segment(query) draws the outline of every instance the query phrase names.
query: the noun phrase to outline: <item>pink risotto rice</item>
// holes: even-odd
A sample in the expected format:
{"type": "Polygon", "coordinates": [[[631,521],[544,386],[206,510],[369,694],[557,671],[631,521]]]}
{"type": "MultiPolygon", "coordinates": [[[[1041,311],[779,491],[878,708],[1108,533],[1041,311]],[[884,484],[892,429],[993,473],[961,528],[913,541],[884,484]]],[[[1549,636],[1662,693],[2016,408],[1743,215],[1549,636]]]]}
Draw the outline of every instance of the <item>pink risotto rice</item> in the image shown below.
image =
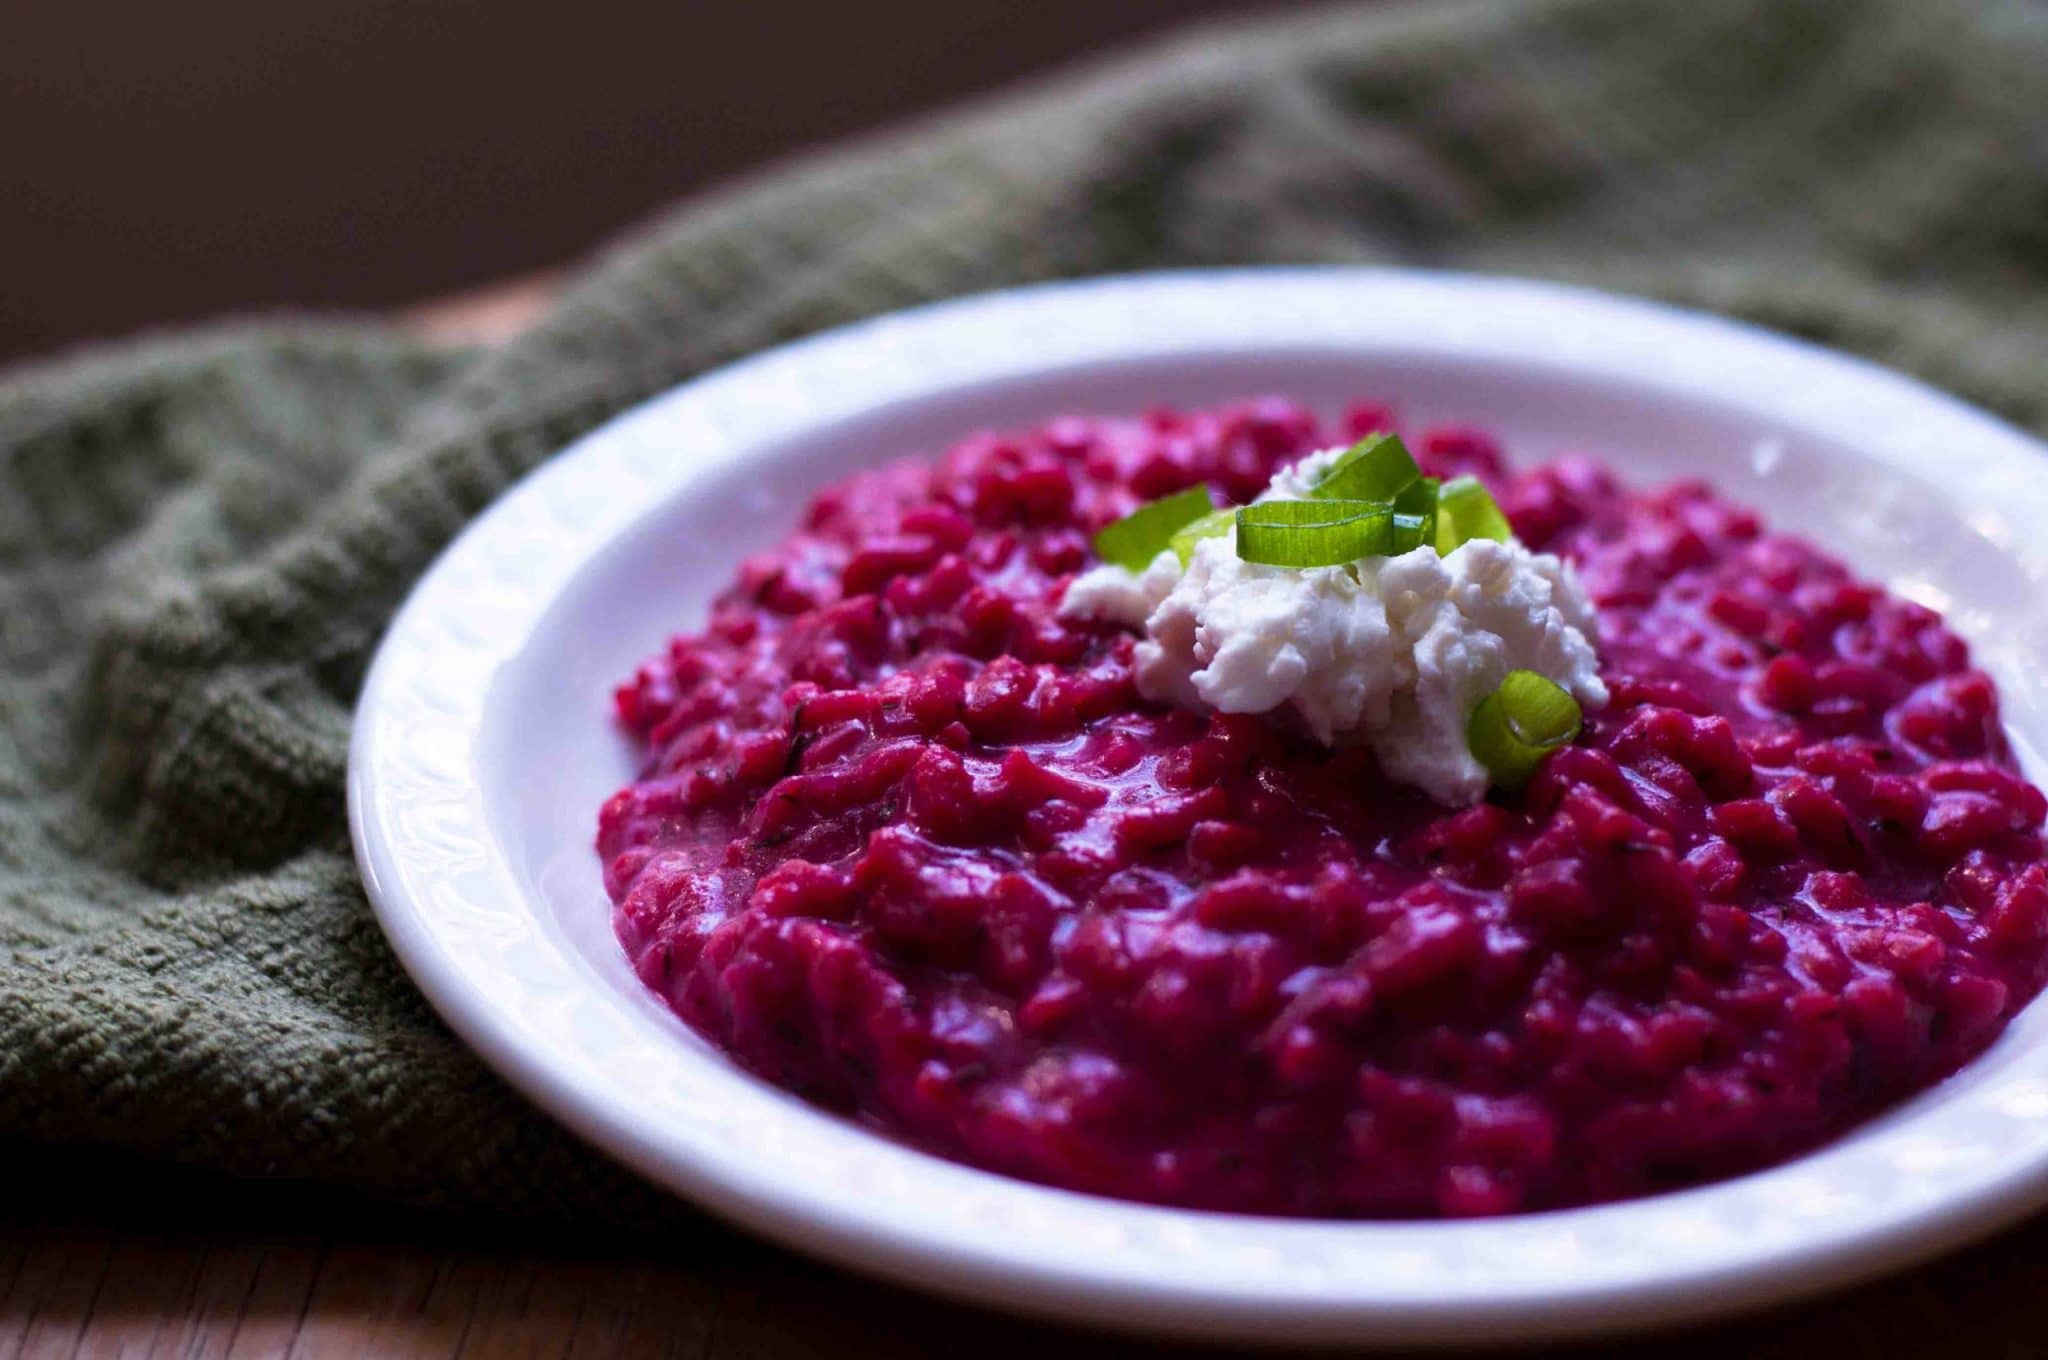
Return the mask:
{"type": "Polygon", "coordinates": [[[1601,669],[1614,700],[1519,793],[1453,812],[1382,778],[1366,753],[1324,748],[1260,717],[1202,715],[1146,704],[1133,686],[1129,632],[1058,616],[1064,583],[1092,564],[1091,532],[1142,501],[1202,482],[1240,502],[1300,455],[1388,419],[1361,408],[1338,430],[1284,401],[1129,419],[1070,418],[852,477],[818,496],[786,542],[741,566],[702,631],[679,636],[617,692],[617,715],[647,751],[642,775],[603,807],[598,838],[621,940],[643,980],[689,1023],[763,1078],[941,1156],[1061,1187],[1183,1206],[1309,1216],[1483,1215],[1612,1200],[1734,1175],[1802,1152],[1950,1073],[1984,1048],[2048,978],[2044,797],[2015,769],[1991,684],[1936,613],[1887,593],[1695,483],[1636,493],[1583,457],[1510,474],[1485,433],[1441,427],[1410,440],[1428,472],[1481,475],[1527,545],[1573,559],[1601,615],[1601,669]]]}

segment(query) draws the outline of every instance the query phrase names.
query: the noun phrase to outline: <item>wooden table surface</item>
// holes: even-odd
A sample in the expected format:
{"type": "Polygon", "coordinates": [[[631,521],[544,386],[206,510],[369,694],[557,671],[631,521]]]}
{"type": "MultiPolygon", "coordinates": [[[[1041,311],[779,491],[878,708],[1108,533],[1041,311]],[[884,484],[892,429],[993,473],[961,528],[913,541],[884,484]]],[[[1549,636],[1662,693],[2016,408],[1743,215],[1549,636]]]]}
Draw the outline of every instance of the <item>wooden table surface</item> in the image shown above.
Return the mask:
{"type": "MultiPolygon", "coordinates": [[[[921,1297],[830,1270],[724,1229],[708,1228],[684,1243],[407,1215],[325,1191],[228,1184],[83,1151],[0,1146],[14,1172],[0,1208],[0,1357],[145,1356],[171,1357],[608,1355],[683,1356],[698,1360],[874,1360],[981,1353],[1087,1360],[1189,1353],[1061,1330],[921,1297]]],[[[1616,1360],[1695,1360],[1734,1355],[1765,1360],[1902,1360],[1945,1355],[1976,1360],[2048,1360],[2048,1218],[1899,1277],[1731,1324],[1545,1353],[1616,1360]]]]}
{"type": "MultiPolygon", "coordinates": [[[[724,1360],[941,1356],[979,1350],[1075,1360],[1189,1353],[1060,1330],[924,1298],[836,1272],[720,1229],[681,1245],[561,1230],[449,1221],[404,1214],[321,1190],[229,1184],[89,1150],[0,1145],[0,1255],[0,1357],[140,1356],[211,1357],[652,1355],[724,1360]]],[[[1593,1357],[1881,1358],[1948,1356],[1987,1360],[2048,1360],[2048,1216],[1982,1245],[1888,1280],[1726,1325],[1545,1353],[1593,1357]]],[[[547,302],[547,280],[523,279],[406,314],[425,333],[485,342],[512,335],[547,302]]]]}

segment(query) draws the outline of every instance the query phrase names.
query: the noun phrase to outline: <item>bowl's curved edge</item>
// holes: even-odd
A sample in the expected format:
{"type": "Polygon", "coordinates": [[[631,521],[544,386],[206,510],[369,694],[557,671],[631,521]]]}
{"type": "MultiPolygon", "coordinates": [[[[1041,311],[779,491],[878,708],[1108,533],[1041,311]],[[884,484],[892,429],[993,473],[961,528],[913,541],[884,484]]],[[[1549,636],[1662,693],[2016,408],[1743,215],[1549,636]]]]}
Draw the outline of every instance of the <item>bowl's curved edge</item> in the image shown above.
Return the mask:
{"type": "MultiPolygon", "coordinates": [[[[1558,1292],[1548,1299],[1510,1298],[1493,1308],[1478,1300],[1388,1300],[1329,1307],[1159,1289],[1138,1309],[1127,1285],[1083,1270],[1020,1272],[1011,1261],[944,1256],[927,1243],[879,1233],[871,1222],[819,1217],[808,1203],[758,1194],[680,1166],[670,1151],[640,1135],[562,1072],[534,1058],[477,992],[407,898],[397,842],[378,797],[379,711],[391,692],[389,638],[402,634],[431,581],[484,534],[496,507],[450,543],[397,614],[362,687],[350,754],[347,800],[358,862],[378,918],[401,961],[451,1028],[522,1092],[605,1152],[737,1223],[849,1267],[983,1303],[1124,1330],[1201,1337],[1325,1342],[1402,1341],[1422,1343],[1583,1336],[1766,1307],[1921,1260],[2025,1215],[2048,1190],[2048,1162],[1987,1186],[1974,1198],[1946,1200],[1899,1220],[1882,1241],[1848,1240],[1804,1253],[1796,1276],[1774,1255],[1738,1269],[1672,1276],[1642,1287],[1558,1292]]],[[[1534,290],[1575,304],[1640,310],[1695,327],[1720,328],[1780,354],[1795,348],[1941,407],[1976,429],[2036,447],[2018,430],[1898,374],[1785,337],[1651,303],[1587,294],[1559,285],[1432,274],[1424,279],[1441,287],[1534,290]]],[[[1287,270],[1168,275],[1061,284],[944,303],[814,337],[772,353],[779,363],[793,363],[808,349],[895,327],[925,325],[1002,305],[1004,297],[1069,297],[1111,289],[1207,288],[1223,278],[1241,285],[1332,276],[1287,270]]],[[[664,395],[592,432],[509,494],[535,498],[542,474],[636,421],[659,420],[662,406],[713,377],[727,379],[772,356],[759,356],[664,395]]],[[[1337,271],[1348,277],[1417,278],[1375,271],[1337,271]]]]}

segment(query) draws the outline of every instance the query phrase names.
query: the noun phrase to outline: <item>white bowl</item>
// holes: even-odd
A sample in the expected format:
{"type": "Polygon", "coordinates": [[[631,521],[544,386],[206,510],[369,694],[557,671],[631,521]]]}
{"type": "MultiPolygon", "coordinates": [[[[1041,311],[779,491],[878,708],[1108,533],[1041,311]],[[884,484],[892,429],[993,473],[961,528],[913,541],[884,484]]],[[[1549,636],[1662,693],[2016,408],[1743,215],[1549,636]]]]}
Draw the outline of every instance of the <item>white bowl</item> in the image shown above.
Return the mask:
{"type": "Polygon", "coordinates": [[[533,1101],[604,1150],[719,1215],[840,1264],[966,1298],[1121,1328],[1210,1338],[1435,1342],[1583,1333],[1712,1314],[1805,1293],[1924,1257],[2019,1216],[2048,1196],[2048,1006],[2029,1007],[1992,1051],[1959,1075],[1824,1150],[1777,1169],[1696,1190],[1590,1209],[1470,1222],[1304,1222],[1167,1210],[1046,1189],[946,1162],[884,1140],[746,1075],[685,1027],[635,980],[616,942],[592,844],[597,807],[633,774],[632,755],[609,721],[609,688],[700,613],[742,554],[775,541],[812,491],[856,467],[941,447],[975,428],[1029,425],[1064,411],[1116,412],[1280,392],[1329,408],[1351,398],[1388,399],[1410,420],[1470,419],[1499,432],[1518,460],[1586,448],[1638,481],[1693,473],[1813,536],[1893,588],[1944,610],[2003,686],[2007,721],[2027,753],[2047,747],[2048,471],[2041,446],[2007,425],[1901,376],[1787,338],[1655,305],[1526,281],[1400,271],[1307,269],[1121,277],[969,298],[852,326],[770,352],[686,384],[588,435],[509,492],[448,548],[394,620],[363,690],[350,765],[350,806],[358,857],[374,908],[404,964],[451,1026],[533,1101]]]}

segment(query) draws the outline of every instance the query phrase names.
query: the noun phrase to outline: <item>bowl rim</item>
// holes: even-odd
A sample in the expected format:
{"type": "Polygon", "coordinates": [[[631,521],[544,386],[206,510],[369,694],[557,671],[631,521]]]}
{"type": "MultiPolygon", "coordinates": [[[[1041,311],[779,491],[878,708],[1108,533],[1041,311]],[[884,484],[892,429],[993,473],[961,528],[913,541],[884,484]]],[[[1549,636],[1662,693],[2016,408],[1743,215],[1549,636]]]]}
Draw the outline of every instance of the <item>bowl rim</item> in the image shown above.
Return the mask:
{"type": "Polygon", "coordinates": [[[508,1082],[583,1138],[663,1186],[744,1227],[844,1266],[979,1302],[1125,1330],[1244,1340],[1430,1343],[1581,1335],[1765,1305],[1908,1264],[2017,1219],[2048,1198],[2048,1049],[1964,1101],[1879,1131],[1752,1176],[1640,1201],[1474,1222],[1386,1223],[1272,1219],[1167,1209],[1064,1192],[977,1171],[899,1146],[803,1105],[596,996],[533,902],[484,808],[475,766],[490,685],[577,573],[646,510],[791,431],[980,382],[1129,359],[1186,359],[1275,348],[1390,346],[1422,356],[1541,366],[1743,403],[1858,446],[1902,473],[1942,450],[1942,491],[1959,499],[1998,489],[1998,546],[2048,578],[2048,552],[2024,530],[2048,513],[2041,443],[2001,420],[1873,363],[1720,317],[1549,282],[1401,268],[1295,267],[1135,274],[1044,284],[940,302],[823,332],[707,373],[614,417],[529,473],[446,546],[394,616],[363,684],[350,745],[347,804],[358,863],[374,912],[403,965],[444,1020],[508,1082]],[[687,464],[659,455],[682,439],[699,451],[687,464]]]}

